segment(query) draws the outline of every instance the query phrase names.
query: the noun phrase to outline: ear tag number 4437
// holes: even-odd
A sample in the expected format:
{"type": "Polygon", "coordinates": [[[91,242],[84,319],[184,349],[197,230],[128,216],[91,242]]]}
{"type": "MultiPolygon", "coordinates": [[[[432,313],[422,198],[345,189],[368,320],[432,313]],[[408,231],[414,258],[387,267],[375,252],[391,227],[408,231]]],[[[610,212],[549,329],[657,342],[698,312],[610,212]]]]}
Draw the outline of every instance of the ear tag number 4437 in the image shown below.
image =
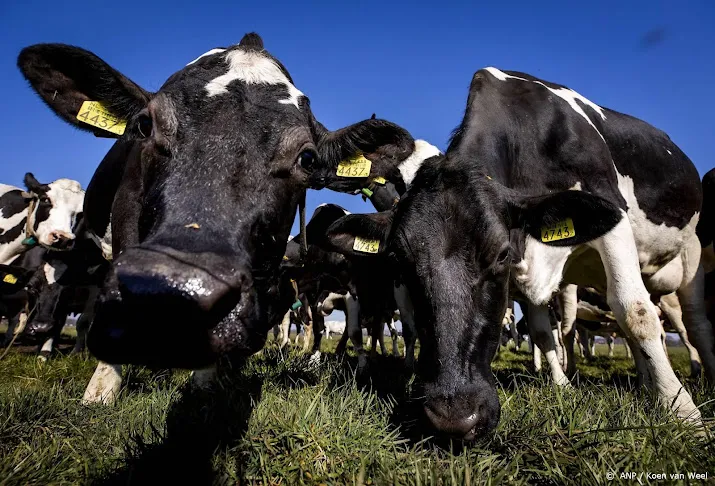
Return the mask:
{"type": "Polygon", "coordinates": [[[112,114],[103,103],[96,101],[84,101],[76,117],[78,120],[106,131],[119,135],[123,135],[126,128],[126,120],[121,119],[112,114]]]}
{"type": "Polygon", "coordinates": [[[340,162],[337,169],[336,175],[340,177],[356,177],[361,178],[370,176],[371,165],[371,161],[361,154],[350,159],[340,162]]]}
{"type": "Polygon", "coordinates": [[[369,239],[356,236],[353,246],[353,250],[360,252],[373,254],[378,253],[380,241],[377,239],[369,239]]]}
{"type": "Polygon", "coordinates": [[[541,229],[541,239],[543,243],[561,240],[575,237],[576,235],[574,228],[572,218],[567,218],[564,220],[560,221],[553,225],[547,226],[543,226],[541,229]]]}

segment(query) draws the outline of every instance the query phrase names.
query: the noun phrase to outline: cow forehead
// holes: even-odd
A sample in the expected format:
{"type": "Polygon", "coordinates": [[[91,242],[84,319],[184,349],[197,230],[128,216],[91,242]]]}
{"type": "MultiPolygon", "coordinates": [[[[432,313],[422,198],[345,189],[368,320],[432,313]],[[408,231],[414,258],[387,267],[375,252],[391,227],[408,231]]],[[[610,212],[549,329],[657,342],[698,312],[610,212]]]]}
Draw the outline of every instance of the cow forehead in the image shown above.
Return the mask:
{"type": "Polygon", "coordinates": [[[50,189],[47,193],[54,205],[59,205],[59,204],[71,206],[75,209],[79,210],[82,206],[85,194],[81,187],[80,183],[74,180],[66,179],[59,179],[49,184],[50,189]]]}
{"type": "Polygon", "coordinates": [[[287,97],[283,99],[277,99],[278,103],[292,105],[300,109],[299,100],[304,94],[296,88],[283,68],[267,52],[254,49],[245,49],[241,47],[236,47],[229,49],[217,48],[209,50],[188,64],[185,69],[193,67],[198,63],[202,64],[212,62],[212,67],[205,77],[208,81],[204,86],[205,93],[209,97],[215,97],[228,93],[232,83],[239,82],[249,85],[273,85],[284,86],[287,91],[287,97]]]}

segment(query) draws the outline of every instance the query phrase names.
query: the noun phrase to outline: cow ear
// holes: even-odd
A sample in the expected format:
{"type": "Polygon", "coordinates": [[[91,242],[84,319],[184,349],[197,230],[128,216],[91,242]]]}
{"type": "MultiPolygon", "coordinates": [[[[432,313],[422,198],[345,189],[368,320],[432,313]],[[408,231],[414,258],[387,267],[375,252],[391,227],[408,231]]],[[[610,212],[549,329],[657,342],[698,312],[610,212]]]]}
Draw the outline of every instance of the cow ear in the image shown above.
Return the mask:
{"type": "Polygon", "coordinates": [[[336,251],[345,255],[356,256],[367,256],[385,253],[393,221],[393,210],[367,214],[353,214],[342,217],[333,223],[327,230],[327,238],[328,250],[336,251]]]}
{"type": "Polygon", "coordinates": [[[318,150],[323,161],[336,166],[338,162],[349,159],[361,154],[378,154],[399,160],[407,158],[414,150],[414,139],[407,130],[389,121],[371,118],[327,134],[319,143],[318,150]]]}
{"type": "Polygon", "coordinates": [[[60,44],[38,44],[23,49],[19,55],[17,63],[22,73],[36,92],[55,113],[67,122],[81,129],[109,136],[119,136],[96,128],[76,118],[84,101],[100,101],[114,115],[123,120],[128,120],[144,107],[151,95],[92,53],[77,47],[60,44]]]}
{"type": "Polygon", "coordinates": [[[24,177],[24,183],[26,187],[31,193],[38,194],[43,194],[49,191],[50,187],[45,184],[41,184],[35,177],[31,172],[27,172],[24,177]]]}
{"type": "Polygon", "coordinates": [[[600,237],[612,229],[623,217],[622,210],[614,204],[599,196],[576,190],[569,190],[552,195],[526,198],[512,197],[509,204],[512,224],[512,228],[522,228],[534,238],[543,243],[554,246],[570,246],[585,243],[600,237]]]}

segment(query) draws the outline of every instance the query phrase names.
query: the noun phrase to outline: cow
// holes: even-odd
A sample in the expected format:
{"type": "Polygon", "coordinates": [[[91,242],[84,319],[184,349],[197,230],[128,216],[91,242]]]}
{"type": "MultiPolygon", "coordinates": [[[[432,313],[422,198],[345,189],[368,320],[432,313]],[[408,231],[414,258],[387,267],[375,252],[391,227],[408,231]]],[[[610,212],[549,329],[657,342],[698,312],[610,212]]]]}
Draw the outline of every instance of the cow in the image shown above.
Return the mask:
{"type": "Polygon", "coordinates": [[[72,244],[75,237],[74,230],[77,222],[81,216],[84,197],[84,193],[78,181],[62,178],[48,184],[40,183],[31,172],[25,174],[24,181],[27,191],[5,184],[0,184],[0,264],[9,264],[21,254],[36,245],[52,249],[65,249],[72,244]]]}
{"type": "MultiPolygon", "coordinates": [[[[535,343],[544,351],[555,383],[566,386],[569,382],[557,359],[547,304],[563,283],[591,286],[603,292],[621,327],[634,343],[632,351],[646,362],[647,378],[662,403],[671,408],[679,418],[702,425],[699,411],[673,371],[660,342],[660,324],[650,296],[678,292],[688,330],[701,355],[713,352],[712,330],[703,310],[700,247],[695,231],[701,204],[701,182],[693,164],[665,133],[640,120],[597,105],[571,89],[518,72],[485,67],[473,75],[463,121],[454,132],[445,155],[423,161],[408,190],[394,210],[373,214],[344,216],[328,229],[327,239],[335,250],[396,266],[411,294],[422,348],[417,370],[425,384],[424,414],[438,433],[469,441],[493,430],[499,420],[500,406],[489,365],[498,342],[500,325],[510,296],[510,285],[528,301],[527,314],[535,343]],[[353,249],[356,237],[378,241],[378,254],[364,254],[353,249]]],[[[334,166],[355,153],[332,158],[334,166]]],[[[707,369],[708,377],[715,378],[715,370],[707,369]]],[[[383,140],[381,132],[371,138],[383,140]]]]}
{"type": "Polygon", "coordinates": [[[66,252],[53,252],[49,251],[44,254],[42,266],[38,271],[41,275],[35,316],[26,325],[25,334],[36,340],[40,340],[44,343],[40,351],[40,357],[47,359],[53,351],[53,343],[58,340],[68,314],[73,313],[81,314],[76,324],[77,338],[72,353],[82,353],[85,349],[86,333],[94,317],[95,305],[99,296],[101,287],[111,266],[109,262],[111,256],[107,234],[104,240],[99,239],[81,223],[76,232],[76,240],[71,250],[66,252]]]}
{"type": "Polygon", "coordinates": [[[264,48],[263,39],[250,32],[236,45],[210,50],[170,76],[157,92],[148,92],[92,53],[78,47],[59,44],[36,44],[20,51],[18,66],[37,94],[64,121],[87,132],[118,139],[98,167],[88,187],[84,208],[89,228],[102,238],[111,219],[113,262],[98,301],[96,315],[88,334],[88,348],[101,362],[85,396],[94,401],[110,401],[120,387],[120,363],[205,370],[212,367],[221,356],[252,354],[263,347],[271,324],[292,304],[290,283],[279,278],[279,266],[298,204],[304,198],[311,168],[318,162],[317,145],[328,132],[312,115],[308,98],[297,88],[284,66],[264,48]]]}

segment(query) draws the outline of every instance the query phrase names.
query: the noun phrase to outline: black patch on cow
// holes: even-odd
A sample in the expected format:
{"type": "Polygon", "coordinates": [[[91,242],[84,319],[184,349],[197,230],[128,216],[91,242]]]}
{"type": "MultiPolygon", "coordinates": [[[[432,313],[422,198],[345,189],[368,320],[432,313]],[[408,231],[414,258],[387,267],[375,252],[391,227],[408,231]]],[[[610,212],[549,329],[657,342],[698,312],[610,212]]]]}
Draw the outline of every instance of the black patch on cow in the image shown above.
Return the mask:
{"type": "Polygon", "coordinates": [[[16,240],[23,232],[26,224],[27,218],[23,218],[17,225],[4,231],[0,236],[0,244],[4,244],[9,243],[16,240]]]}
{"type": "Polygon", "coordinates": [[[0,196],[0,217],[7,219],[14,215],[18,214],[25,210],[28,206],[28,202],[22,195],[22,191],[18,189],[16,190],[11,190],[1,195],[0,196]]]}
{"type": "Polygon", "coordinates": [[[696,231],[702,246],[705,247],[712,243],[715,236],[715,169],[712,169],[703,176],[702,183],[703,201],[699,220],[696,231]]]}
{"type": "Polygon", "coordinates": [[[36,232],[40,224],[48,219],[50,215],[50,211],[52,210],[52,203],[48,201],[44,201],[41,199],[37,204],[33,221],[33,228],[36,232]]]}

